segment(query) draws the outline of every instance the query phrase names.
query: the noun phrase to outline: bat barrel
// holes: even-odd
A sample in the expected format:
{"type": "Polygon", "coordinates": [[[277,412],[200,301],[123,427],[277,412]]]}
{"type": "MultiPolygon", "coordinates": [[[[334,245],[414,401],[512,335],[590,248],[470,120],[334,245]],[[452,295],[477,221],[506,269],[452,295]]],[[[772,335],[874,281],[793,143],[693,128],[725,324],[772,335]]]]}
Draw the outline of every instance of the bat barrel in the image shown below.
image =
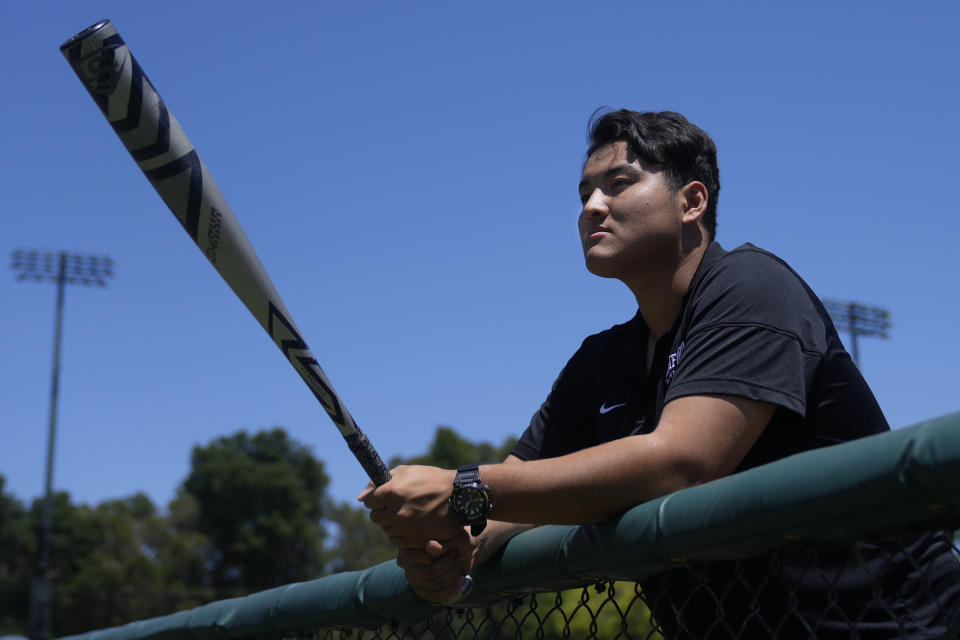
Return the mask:
{"type": "MultiPolygon", "coordinates": [[[[104,19],[97,22],[70,38],[60,46],[60,50],[64,52],[76,43],[80,42],[100,31],[104,29],[113,26],[109,19],[104,19]]],[[[112,33],[116,34],[116,30],[114,28],[112,33]]]]}
{"type": "Polygon", "coordinates": [[[378,485],[390,480],[390,475],[379,455],[356,425],[297,329],[258,257],[219,189],[187,137],[111,22],[105,18],[69,39],[59,48],[132,157],[188,234],[272,339],[317,398],[370,478],[378,485]]]}

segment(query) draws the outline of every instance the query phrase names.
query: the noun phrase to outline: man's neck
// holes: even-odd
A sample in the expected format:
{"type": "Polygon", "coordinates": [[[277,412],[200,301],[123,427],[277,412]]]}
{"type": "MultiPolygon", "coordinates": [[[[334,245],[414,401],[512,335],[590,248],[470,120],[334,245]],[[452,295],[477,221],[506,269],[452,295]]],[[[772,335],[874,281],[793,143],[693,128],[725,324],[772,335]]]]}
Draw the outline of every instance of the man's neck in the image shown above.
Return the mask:
{"type": "Polygon", "coordinates": [[[626,283],[635,296],[642,317],[654,336],[658,339],[668,331],[679,313],[686,293],[709,244],[704,242],[682,256],[675,267],[663,272],[649,275],[641,279],[626,283]]]}

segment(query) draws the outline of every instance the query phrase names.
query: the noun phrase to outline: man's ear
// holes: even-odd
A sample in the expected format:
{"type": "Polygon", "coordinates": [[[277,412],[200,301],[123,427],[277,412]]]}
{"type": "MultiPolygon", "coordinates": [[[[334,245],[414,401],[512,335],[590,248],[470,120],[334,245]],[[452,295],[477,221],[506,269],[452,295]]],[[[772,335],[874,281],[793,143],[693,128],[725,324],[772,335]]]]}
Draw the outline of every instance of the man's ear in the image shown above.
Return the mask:
{"type": "Polygon", "coordinates": [[[698,181],[692,181],[680,189],[678,193],[682,210],[683,219],[683,223],[694,223],[698,222],[706,210],[709,199],[708,191],[704,184],[698,181]]]}

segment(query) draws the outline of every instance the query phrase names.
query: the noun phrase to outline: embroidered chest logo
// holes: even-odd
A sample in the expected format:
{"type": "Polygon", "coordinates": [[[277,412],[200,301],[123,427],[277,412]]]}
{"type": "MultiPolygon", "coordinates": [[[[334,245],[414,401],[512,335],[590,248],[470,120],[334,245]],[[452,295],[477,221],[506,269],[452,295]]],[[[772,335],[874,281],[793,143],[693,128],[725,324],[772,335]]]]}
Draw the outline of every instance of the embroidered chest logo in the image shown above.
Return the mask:
{"type": "Polygon", "coordinates": [[[664,380],[666,384],[670,383],[676,374],[676,370],[680,363],[684,350],[685,342],[681,342],[676,351],[668,357],[667,367],[664,380]]]}
{"type": "Polygon", "coordinates": [[[608,413],[613,410],[626,405],[626,402],[618,403],[619,404],[608,405],[604,402],[599,409],[599,413],[602,415],[608,413]]]}

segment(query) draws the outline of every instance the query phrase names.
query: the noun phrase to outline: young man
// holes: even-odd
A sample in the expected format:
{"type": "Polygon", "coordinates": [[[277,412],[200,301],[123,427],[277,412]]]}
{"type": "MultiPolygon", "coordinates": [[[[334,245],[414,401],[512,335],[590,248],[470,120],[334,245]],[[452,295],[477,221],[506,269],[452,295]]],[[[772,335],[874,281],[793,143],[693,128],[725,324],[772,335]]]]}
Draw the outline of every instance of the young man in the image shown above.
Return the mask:
{"type": "MultiPolygon", "coordinates": [[[[641,502],[806,450],[885,431],[890,429],[870,389],[845,351],[826,310],[811,290],[782,260],[749,244],[727,252],[714,241],[719,180],[715,145],[708,135],[676,112],[640,113],[623,110],[605,114],[592,122],[589,147],[578,191],[583,206],[578,226],[587,267],[595,275],[622,280],[637,299],[638,311],[628,322],[587,338],[559,375],[549,395],[505,463],[455,471],[426,467],[400,467],[387,485],[367,489],[360,497],[400,551],[397,560],[420,595],[440,602],[458,593],[464,574],[520,530],[542,524],[598,523],[641,502]]],[[[792,590],[814,593],[809,610],[796,612],[799,629],[809,622],[803,616],[837,617],[838,630],[847,631],[847,612],[827,613],[827,598],[786,560],[769,601],[792,590]]],[[[716,566],[706,578],[684,570],[644,586],[649,596],[672,589],[688,592],[700,580],[718,584],[747,567],[744,579],[762,584],[770,565],[751,567],[748,561],[739,568],[716,566]]],[[[714,620],[712,599],[679,611],[654,610],[672,636],[699,635],[697,607],[705,607],[705,625],[714,620]]],[[[957,568],[946,541],[924,539],[916,553],[932,548],[953,610],[960,599],[957,568]]],[[[900,597],[924,624],[933,624],[942,603],[932,602],[928,586],[900,597]]],[[[869,585],[851,585],[851,599],[870,596],[869,585]]],[[[737,628],[736,611],[727,611],[727,623],[737,628]]],[[[739,623],[750,617],[747,602],[739,623]]],[[[894,609],[904,602],[883,602],[894,609]]]]}

